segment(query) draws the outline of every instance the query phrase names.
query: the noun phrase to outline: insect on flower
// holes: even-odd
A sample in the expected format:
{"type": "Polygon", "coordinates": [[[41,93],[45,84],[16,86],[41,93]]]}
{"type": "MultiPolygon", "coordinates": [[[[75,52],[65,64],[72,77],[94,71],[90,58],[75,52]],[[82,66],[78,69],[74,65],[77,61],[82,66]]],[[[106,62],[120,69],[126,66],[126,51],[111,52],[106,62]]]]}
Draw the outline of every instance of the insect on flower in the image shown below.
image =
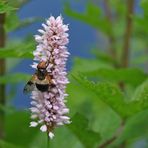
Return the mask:
{"type": "Polygon", "coordinates": [[[66,114],[70,112],[65,103],[67,101],[65,100],[68,95],[66,92],[66,84],[69,83],[67,76],[66,67],[66,63],[69,53],[66,46],[69,42],[68,35],[67,30],[68,32],[68,25],[63,24],[63,20],[61,16],[55,18],[52,16],[45,21],[47,22],[42,24],[43,28],[38,30],[41,35],[35,35],[35,39],[37,42],[36,48],[33,53],[35,62],[31,66],[36,69],[35,73],[32,77],[28,82],[24,88],[24,93],[31,93],[31,99],[32,97],[31,106],[31,118],[30,127],[35,127],[40,126],[40,130],[47,133],[51,140],[54,136],[54,129],[59,126],[66,124],[70,124],[70,118],[66,114]]]}
{"type": "Polygon", "coordinates": [[[42,61],[37,65],[37,69],[35,73],[32,77],[27,83],[24,88],[24,93],[28,93],[31,92],[36,89],[42,92],[47,92],[49,89],[51,85],[53,87],[54,84],[52,82],[52,75],[48,72],[47,71],[46,67],[47,68],[49,64],[48,60],[47,62],[43,61],[42,61]]]}

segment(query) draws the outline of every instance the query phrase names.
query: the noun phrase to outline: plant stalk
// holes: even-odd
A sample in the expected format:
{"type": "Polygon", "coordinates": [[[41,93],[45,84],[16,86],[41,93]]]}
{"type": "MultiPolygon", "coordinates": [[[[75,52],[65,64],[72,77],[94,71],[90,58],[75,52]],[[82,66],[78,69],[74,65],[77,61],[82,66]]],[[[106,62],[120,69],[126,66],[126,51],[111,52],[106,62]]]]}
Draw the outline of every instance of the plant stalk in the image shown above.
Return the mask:
{"type": "MultiPolygon", "coordinates": [[[[5,31],[4,27],[5,19],[5,13],[1,14],[0,15],[0,48],[3,48],[5,45],[5,31]]],[[[0,138],[4,138],[4,111],[2,110],[0,110],[0,138]]],[[[0,105],[3,106],[5,105],[5,86],[4,84],[0,84],[0,105]]],[[[3,76],[5,73],[5,59],[0,59],[0,76],[3,76]]]]}
{"type": "MultiPolygon", "coordinates": [[[[111,9],[109,5],[109,0],[105,0],[103,1],[104,3],[104,10],[106,17],[107,20],[109,25],[110,25],[109,31],[108,34],[108,38],[109,42],[110,46],[109,44],[110,48],[109,46],[109,52],[113,59],[116,60],[117,60],[117,55],[115,47],[115,40],[113,32],[113,27],[112,14],[111,9]]],[[[115,63],[115,68],[117,65],[116,64],[118,63],[115,63]]]]}
{"type": "Polygon", "coordinates": [[[100,148],[105,148],[109,145],[113,143],[122,133],[125,125],[125,121],[122,121],[119,128],[117,130],[113,136],[114,137],[112,137],[97,147],[100,148]]]}
{"type": "Polygon", "coordinates": [[[50,139],[48,135],[48,131],[47,133],[47,148],[50,148],[50,139]]]}
{"type": "Polygon", "coordinates": [[[126,28],[124,38],[123,47],[123,51],[121,59],[122,61],[121,63],[122,67],[126,67],[124,68],[128,67],[129,63],[129,56],[130,52],[129,49],[131,36],[132,32],[132,28],[133,24],[132,17],[134,13],[134,2],[136,1],[132,0],[127,0],[127,7],[126,22],[126,28]]]}

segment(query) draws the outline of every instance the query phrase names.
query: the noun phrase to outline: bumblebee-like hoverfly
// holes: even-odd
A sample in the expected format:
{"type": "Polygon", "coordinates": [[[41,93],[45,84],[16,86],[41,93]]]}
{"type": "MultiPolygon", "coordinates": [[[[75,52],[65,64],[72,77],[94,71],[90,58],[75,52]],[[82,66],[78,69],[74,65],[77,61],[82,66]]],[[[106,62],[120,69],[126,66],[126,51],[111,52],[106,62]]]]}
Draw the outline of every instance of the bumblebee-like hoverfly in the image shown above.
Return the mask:
{"type": "Polygon", "coordinates": [[[52,82],[52,75],[48,72],[47,71],[47,67],[49,63],[49,62],[42,61],[37,65],[37,69],[35,73],[32,77],[27,83],[24,88],[24,93],[28,93],[34,90],[36,86],[36,89],[42,92],[44,92],[48,91],[50,86],[53,85],[52,82]]]}

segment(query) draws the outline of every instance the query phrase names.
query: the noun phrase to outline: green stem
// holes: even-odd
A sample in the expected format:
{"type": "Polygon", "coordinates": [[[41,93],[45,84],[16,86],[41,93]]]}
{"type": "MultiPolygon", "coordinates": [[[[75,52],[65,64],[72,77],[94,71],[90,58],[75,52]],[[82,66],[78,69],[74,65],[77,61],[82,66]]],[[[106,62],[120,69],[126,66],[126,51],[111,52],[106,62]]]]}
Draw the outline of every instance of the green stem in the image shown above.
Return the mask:
{"type": "Polygon", "coordinates": [[[134,2],[136,1],[132,0],[127,0],[127,9],[126,22],[126,26],[124,38],[123,49],[122,57],[121,61],[122,59],[121,66],[124,67],[128,67],[129,63],[129,56],[130,52],[129,50],[130,42],[132,31],[133,22],[132,19],[133,21],[132,17],[134,13],[134,2]]]}
{"type": "Polygon", "coordinates": [[[125,121],[122,121],[119,128],[117,130],[113,136],[114,137],[112,137],[97,147],[100,148],[105,148],[109,146],[107,145],[111,145],[122,133],[125,125],[125,121]]]}
{"type": "MultiPolygon", "coordinates": [[[[107,20],[110,27],[109,26],[108,35],[109,45],[110,43],[109,47],[110,45],[109,50],[109,54],[113,57],[111,58],[115,60],[116,61],[117,61],[117,55],[115,47],[115,41],[116,43],[113,31],[113,27],[112,14],[109,2],[109,0],[105,0],[103,1],[104,3],[104,10],[106,17],[107,20]]],[[[115,64],[117,64],[115,61],[114,65],[116,68],[117,65],[115,64]]]]}
{"type": "Polygon", "coordinates": [[[50,139],[48,135],[48,131],[47,133],[47,148],[50,148],[50,139]]]}
{"type": "MultiPolygon", "coordinates": [[[[3,13],[4,14],[0,14],[0,48],[3,48],[5,45],[5,32],[4,28],[5,18],[5,14],[3,13]]],[[[4,111],[0,110],[0,138],[4,138],[4,111]]],[[[0,85],[0,105],[3,106],[5,105],[5,85],[1,84],[0,85]]],[[[0,76],[4,75],[5,73],[5,59],[0,59],[0,76]]]]}

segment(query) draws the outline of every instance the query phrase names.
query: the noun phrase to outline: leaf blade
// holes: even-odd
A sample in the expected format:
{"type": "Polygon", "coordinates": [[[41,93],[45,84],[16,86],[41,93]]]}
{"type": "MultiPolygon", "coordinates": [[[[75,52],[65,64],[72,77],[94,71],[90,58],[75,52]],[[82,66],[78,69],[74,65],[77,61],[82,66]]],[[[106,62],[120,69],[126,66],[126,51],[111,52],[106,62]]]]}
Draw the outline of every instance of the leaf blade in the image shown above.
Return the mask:
{"type": "Polygon", "coordinates": [[[13,74],[9,74],[2,76],[0,76],[0,84],[9,84],[7,83],[11,84],[10,83],[14,84],[12,83],[17,83],[29,80],[30,76],[29,74],[20,73],[17,73],[13,74]]]}
{"type": "Polygon", "coordinates": [[[71,124],[67,126],[69,130],[70,129],[72,132],[73,133],[74,133],[81,142],[86,148],[88,148],[92,147],[92,148],[97,144],[99,143],[100,139],[100,134],[89,129],[88,126],[88,120],[82,115],[78,113],[74,115],[72,119],[72,123],[71,124]]]}

